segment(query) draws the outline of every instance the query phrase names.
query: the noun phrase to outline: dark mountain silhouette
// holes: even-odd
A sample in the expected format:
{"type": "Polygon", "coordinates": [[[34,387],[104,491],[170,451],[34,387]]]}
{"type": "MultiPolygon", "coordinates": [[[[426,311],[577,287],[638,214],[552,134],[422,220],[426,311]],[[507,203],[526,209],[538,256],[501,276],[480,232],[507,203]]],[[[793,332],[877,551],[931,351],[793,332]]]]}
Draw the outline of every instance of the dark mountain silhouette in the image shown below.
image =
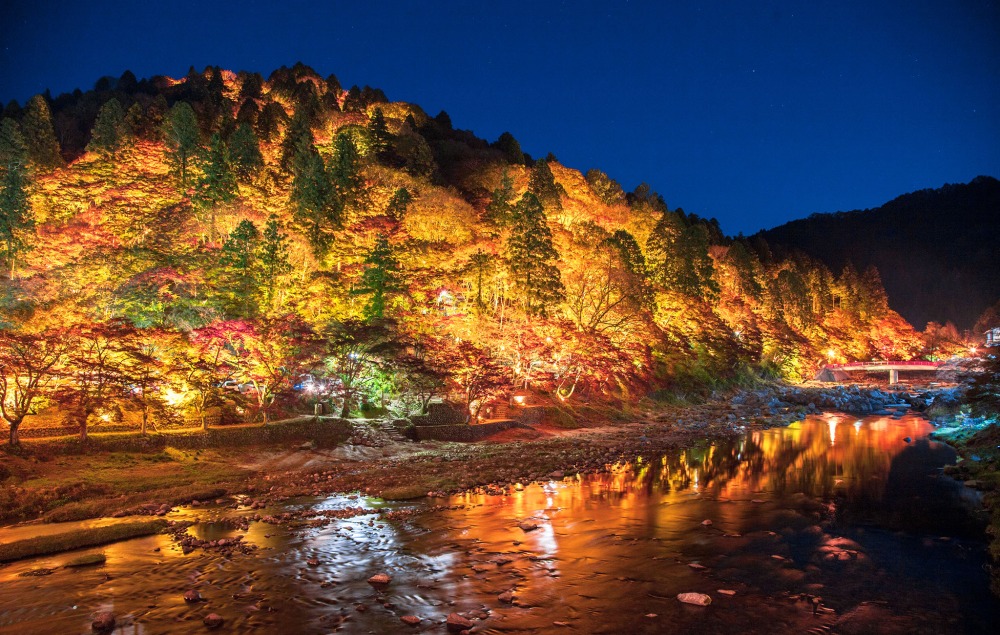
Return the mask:
{"type": "Polygon", "coordinates": [[[821,261],[835,271],[839,271],[850,261],[859,272],[873,264],[879,270],[892,307],[918,329],[923,329],[928,321],[944,322],[951,321],[960,329],[971,328],[981,313],[1000,298],[1000,249],[997,244],[997,226],[1000,221],[1000,180],[980,175],[967,184],[947,184],[938,189],[927,189],[903,195],[875,209],[812,215],[760,233],[778,256],[799,250],[821,261]]]}

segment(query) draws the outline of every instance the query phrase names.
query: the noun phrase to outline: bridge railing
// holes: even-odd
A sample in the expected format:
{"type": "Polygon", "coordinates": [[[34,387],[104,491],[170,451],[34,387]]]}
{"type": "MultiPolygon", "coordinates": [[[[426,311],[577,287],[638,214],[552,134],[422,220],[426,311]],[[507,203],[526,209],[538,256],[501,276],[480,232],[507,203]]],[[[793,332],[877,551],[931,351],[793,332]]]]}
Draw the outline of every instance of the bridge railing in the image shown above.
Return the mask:
{"type": "Polygon", "coordinates": [[[909,361],[885,361],[863,362],[852,362],[840,364],[827,364],[825,368],[833,369],[878,367],[895,366],[933,368],[937,368],[943,365],[945,362],[935,362],[920,360],[913,360],[909,361]]]}

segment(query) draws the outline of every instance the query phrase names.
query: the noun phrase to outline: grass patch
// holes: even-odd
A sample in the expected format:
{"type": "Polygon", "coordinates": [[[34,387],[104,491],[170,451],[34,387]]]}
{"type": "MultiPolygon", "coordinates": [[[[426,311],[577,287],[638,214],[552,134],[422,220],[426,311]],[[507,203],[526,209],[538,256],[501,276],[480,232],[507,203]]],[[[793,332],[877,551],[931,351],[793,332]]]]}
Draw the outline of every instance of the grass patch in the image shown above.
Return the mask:
{"type": "Polygon", "coordinates": [[[80,548],[102,545],[137,537],[158,534],[167,527],[167,521],[160,519],[152,519],[101,527],[80,529],[61,534],[42,536],[0,545],[0,562],[7,562],[32,557],[62,552],[80,548]]]}
{"type": "Polygon", "coordinates": [[[82,567],[103,564],[106,562],[106,556],[102,553],[94,553],[80,556],[72,559],[63,565],[64,567],[71,568],[82,567]]]}

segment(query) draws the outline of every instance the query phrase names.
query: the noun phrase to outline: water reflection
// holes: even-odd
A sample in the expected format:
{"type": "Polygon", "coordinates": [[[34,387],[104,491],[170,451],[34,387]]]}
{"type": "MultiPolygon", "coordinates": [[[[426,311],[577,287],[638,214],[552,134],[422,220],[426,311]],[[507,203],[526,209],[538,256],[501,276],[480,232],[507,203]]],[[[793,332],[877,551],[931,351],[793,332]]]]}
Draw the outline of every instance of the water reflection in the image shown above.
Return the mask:
{"type": "Polygon", "coordinates": [[[227,633],[397,632],[404,614],[424,618],[414,631],[439,631],[447,613],[476,611],[483,633],[550,632],[556,623],[586,633],[777,633],[829,629],[851,632],[943,633],[987,631],[1000,612],[987,589],[980,524],[967,512],[972,501],[958,484],[937,476],[937,469],[952,457],[949,448],[926,440],[929,425],[914,417],[857,419],[831,415],[665,456],[612,466],[607,472],[528,486],[505,497],[466,494],[408,520],[388,522],[375,513],[383,502],[344,497],[290,503],[267,514],[293,509],[363,506],[373,513],[301,530],[252,522],[246,532],[220,520],[246,511],[198,508],[181,511],[178,517],[202,520],[191,532],[208,540],[244,534],[244,541],[261,546],[255,555],[226,557],[200,551],[184,555],[164,537],[143,538],[105,547],[106,566],[75,571],[61,569],[40,579],[17,576],[27,570],[60,565],[76,553],[0,567],[0,633],[88,632],[91,613],[113,606],[126,633],[185,633],[201,629],[200,618],[212,611],[225,616],[227,633]],[[708,608],[680,604],[675,595],[691,591],[706,593],[715,599],[708,608]],[[370,574],[384,571],[394,578],[382,593],[365,583],[370,574]],[[188,588],[198,588],[208,602],[188,606],[180,597],[188,588]],[[505,591],[515,595],[512,605],[497,598],[505,591]]]}

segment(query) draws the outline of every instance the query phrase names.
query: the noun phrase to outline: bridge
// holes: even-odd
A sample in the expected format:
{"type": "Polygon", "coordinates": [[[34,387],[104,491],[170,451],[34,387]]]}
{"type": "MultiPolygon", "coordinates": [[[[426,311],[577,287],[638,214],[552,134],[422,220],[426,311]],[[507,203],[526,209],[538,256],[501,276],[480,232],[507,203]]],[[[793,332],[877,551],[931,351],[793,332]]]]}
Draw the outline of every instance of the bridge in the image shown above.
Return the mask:
{"type": "Polygon", "coordinates": [[[899,371],[935,371],[945,363],[920,360],[913,361],[883,361],[861,362],[850,362],[842,364],[832,364],[824,366],[817,374],[815,380],[820,381],[840,381],[846,378],[845,372],[858,370],[871,371],[889,371],[889,384],[898,383],[899,371]]]}

